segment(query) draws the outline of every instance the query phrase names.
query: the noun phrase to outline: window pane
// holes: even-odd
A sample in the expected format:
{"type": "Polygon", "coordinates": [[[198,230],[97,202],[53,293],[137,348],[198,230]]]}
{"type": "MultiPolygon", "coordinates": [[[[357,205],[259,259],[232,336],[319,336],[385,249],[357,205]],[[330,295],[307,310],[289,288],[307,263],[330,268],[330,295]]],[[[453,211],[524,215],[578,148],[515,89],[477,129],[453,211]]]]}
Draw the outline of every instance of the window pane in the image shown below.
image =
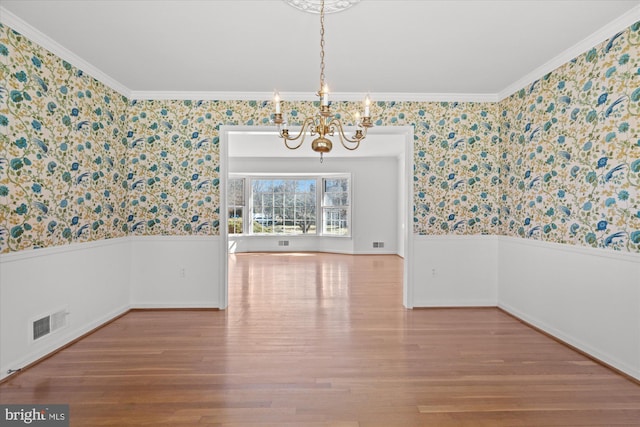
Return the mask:
{"type": "Polygon", "coordinates": [[[244,178],[230,178],[227,183],[227,195],[228,217],[228,234],[241,234],[243,231],[243,220],[245,204],[245,194],[244,190],[245,180],[244,178]]]}
{"type": "Polygon", "coordinates": [[[324,179],[325,187],[325,192],[344,192],[348,191],[348,178],[335,178],[333,179],[324,179]]]}
{"type": "Polygon", "coordinates": [[[323,204],[325,206],[344,206],[349,205],[348,193],[339,193],[324,193],[323,204]]]}
{"type": "Polygon", "coordinates": [[[325,179],[324,182],[323,206],[349,206],[349,178],[333,178],[331,179],[325,179]]]}
{"type": "Polygon", "coordinates": [[[315,222],[316,208],[315,179],[305,179],[301,180],[276,178],[278,179],[257,179],[252,181],[253,219],[252,232],[264,234],[299,234],[316,232],[315,222]]]}
{"type": "Polygon", "coordinates": [[[230,178],[228,181],[228,193],[227,198],[229,206],[244,206],[244,178],[230,178]]]}
{"type": "Polygon", "coordinates": [[[347,209],[335,208],[325,208],[323,211],[323,220],[324,228],[323,233],[329,235],[348,235],[348,216],[347,209]]]}
{"type": "Polygon", "coordinates": [[[228,207],[229,214],[228,221],[228,234],[239,234],[243,233],[243,211],[244,211],[243,207],[228,207]]]}

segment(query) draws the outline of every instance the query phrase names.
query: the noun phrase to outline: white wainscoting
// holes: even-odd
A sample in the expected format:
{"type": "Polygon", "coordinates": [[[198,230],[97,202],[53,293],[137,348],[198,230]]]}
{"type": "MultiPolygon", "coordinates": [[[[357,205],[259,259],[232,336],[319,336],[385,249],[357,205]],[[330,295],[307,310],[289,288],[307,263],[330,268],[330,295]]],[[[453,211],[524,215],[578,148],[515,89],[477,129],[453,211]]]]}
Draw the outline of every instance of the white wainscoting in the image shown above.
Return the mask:
{"type": "Polygon", "coordinates": [[[123,238],[11,253],[0,256],[0,379],[8,376],[7,371],[24,367],[133,308],[226,308],[226,290],[223,285],[227,265],[220,265],[220,252],[223,248],[221,237],[173,237],[133,237],[123,238]],[[70,313],[67,317],[68,326],[36,341],[31,340],[32,321],[60,309],[67,309],[70,313]]]}
{"type": "Polygon", "coordinates": [[[500,236],[498,269],[499,275],[499,307],[510,313],[614,367],[640,380],[640,255],[601,249],[594,249],[500,236]]]}
{"type": "Polygon", "coordinates": [[[88,243],[17,252],[0,256],[0,378],[6,377],[8,369],[18,369],[35,361],[84,334],[129,310],[130,243],[129,238],[122,238],[88,243]],[[32,322],[59,309],[68,309],[67,326],[36,341],[32,341],[32,322]]]}
{"type": "Polygon", "coordinates": [[[497,288],[498,280],[497,264],[498,256],[498,240],[496,236],[416,236],[411,239],[413,243],[413,264],[409,273],[414,285],[410,297],[411,307],[419,307],[498,306],[497,288]]]}
{"type": "Polygon", "coordinates": [[[224,308],[222,292],[221,288],[224,283],[222,275],[226,269],[226,265],[220,265],[222,245],[220,236],[150,236],[132,238],[131,275],[131,297],[130,302],[132,308],[224,308]]]}
{"type": "MultiPolygon", "coordinates": [[[[412,283],[408,293],[409,307],[476,306],[497,306],[587,353],[640,380],[640,255],[498,236],[414,236],[410,240],[413,262],[407,273],[412,283]]],[[[7,377],[7,370],[20,368],[42,357],[132,308],[149,308],[226,307],[226,264],[220,265],[225,243],[222,237],[153,236],[124,238],[12,253],[0,256],[0,378],[7,377]],[[61,308],[69,309],[68,326],[36,342],[30,341],[31,321],[61,308]]]]}

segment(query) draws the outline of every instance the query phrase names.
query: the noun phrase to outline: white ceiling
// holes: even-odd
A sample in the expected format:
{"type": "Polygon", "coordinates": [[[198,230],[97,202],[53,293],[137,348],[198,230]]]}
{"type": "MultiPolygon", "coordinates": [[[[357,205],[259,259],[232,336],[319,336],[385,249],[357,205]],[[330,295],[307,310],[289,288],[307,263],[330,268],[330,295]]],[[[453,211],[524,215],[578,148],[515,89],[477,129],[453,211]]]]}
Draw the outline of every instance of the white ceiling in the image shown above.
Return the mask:
{"type": "MultiPolygon", "coordinates": [[[[282,93],[311,95],[319,86],[319,16],[299,11],[280,0],[64,0],[0,0],[0,21],[19,26],[18,31],[37,33],[49,44],[59,47],[84,65],[103,74],[127,95],[139,92],[235,92],[238,98],[267,96],[276,88],[282,93]]],[[[585,40],[604,39],[640,17],[640,0],[364,0],[347,11],[326,15],[326,77],[331,91],[345,94],[370,92],[380,100],[388,93],[400,100],[402,94],[465,94],[498,94],[525,86],[527,77],[542,72],[564,54],[575,52],[585,40]]]]}

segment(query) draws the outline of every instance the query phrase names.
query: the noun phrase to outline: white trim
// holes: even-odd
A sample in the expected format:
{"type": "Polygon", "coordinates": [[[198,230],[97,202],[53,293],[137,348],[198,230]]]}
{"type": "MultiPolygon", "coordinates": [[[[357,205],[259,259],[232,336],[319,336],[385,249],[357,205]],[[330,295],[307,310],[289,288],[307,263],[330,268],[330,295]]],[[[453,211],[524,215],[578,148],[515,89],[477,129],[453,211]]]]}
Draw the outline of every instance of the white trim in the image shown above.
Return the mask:
{"type": "Polygon", "coordinates": [[[140,236],[132,235],[128,237],[133,242],[142,241],[140,242],[149,241],[161,241],[159,242],[178,241],[186,242],[195,241],[216,241],[220,239],[220,235],[146,235],[140,236]]]}
{"type": "Polygon", "coordinates": [[[472,307],[497,307],[497,301],[490,299],[479,299],[477,300],[434,300],[422,301],[418,300],[414,301],[414,308],[418,309],[423,308],[449,308],[472,307]]]}
{"type": "Polygon", "coordinates": [[[492,234],[484,234],[462,235],[445,234],[433,235],[426,235],[414,234],[414,241],[443,240],[448,240],[446,241],[455,240],[495,240],[500,236],[492,234]]]}
{"type": "MultiPolygon", "coordinates": [[[[406,308],[412,308],[413,290],[412,266],[413,260],[413,241],[414,235],[412,231],[413,217],[413,177],[414,127],[409,125],[401,126],[383,126],[376,128],[377,132],[384,134],[404,135],[405,139],[404,157],[405,165],[405,188],[407,192],[405,226],[403,231],[405,249],[404,253],[403,296],[403,303],[406,308]]],[[[222,193],[226,188],[228,177],[228,153],[229,135],[236,133],[251,133],[272,132],[272,128],[267,126],[221,125],[219,131],[220,145],[220,185],[221,191],[220,216],[222,244],[227,246],[222,247],[220,254],[222,269],[221,273],[220,308],[226,308],[228,303],[228,269],[227,261],[229,253],[233,253],[229,248],[229,240],[226,215],[227,209],[226,193],[222,193]]],[[[358,251],[357,254],[364,253],[369,254],[388,254],[383,251],[377,252],[362,252],[358,251]]],[[[335,253],[343,253],[356,254],[355,252],[347,252],[335,251],[335,253]]],[[[335,236],[320,236],[324,238],[335,238],[335,236]]]]}
{"type": "Polygon", "coordinates": [[[581,246],[570,244],[558,243],[518,237],[491,234],[461,235],[444,234],[440,235],[422,235],[414,234],[414,241],[430,241],[445,240],[449,241],[454,240],[496,240],[500,243],[513,243],[517,244],[541,247],[545,249],[562,251],[600,257],[604,257],[636,263],[640,263],[640,253],[625,252],[601,248],[596,248],[581,246]]]}
{"type": "Polygon", "coordinates": [[[36,249],[27,249],[19,251],[0,254],[0,264],[5,263],[19,261],[26,259],[41,257],[75,251],[82,251],[94,248],[106,247],[117,244],[126,244],[138,242],[151,241],[165,242],[170,241],[180,241],[184,242],[195,241],[218,241],[222,236],[181,235],[175,236],[164,235],[146,236],[133,236],[114,238],[62,245],[36,249]]]}
{"type": "Polygon", "coordinates": [[[616,260],[636,263],[640,263],[640,253],[625,252],[602,248],[596,248],[551,242],[537,240],[510,236],[494,236],[498,238],[500,243],[511,243],[529,246],[534,246],[549,250],[561,251],[591,256],[611,258],[616,260]]]}
{"type": "Polygon", "coordinates": [[[545,75],[555,70],[611,37],[616,33],[625,29],[640,20],[640,4],[599,29],[582,40],[553,58],[506,87],[495,95],[498,101],[503,100],[520,90],[528,86],[533,82],[541,78],[545,75]]]}
{"type": "Polygon", "coordinates": [[[546,323],[529,316],[524,313],[505,303],[499,302],[497,307],[521,320],[542,330],[554,337],[590,355],[598,360],[618,369],[631,376],[640,379],[640,370],[637,369],[609,354],[604,353],[589,345],[569,335],[568,335],[546,323]]]}
{"type": "MultiPolygon", "coordinates": [[[[35,249],[27,249],[19,251],[0,254],[0,264],[28,259],[75,251],[80,251],[100,247],[105,247],[117,244],[150,241],[166,242],[171,241],[213,241],[224,240],[222,235],[183,235],[171,236],[167,235],[133,236],[114,238],[35,249]]],[[[515,237],[499,235],[422,235],[410,233],[407,235],[416,242],[434,240],[496,240],[500,242],[536,246],[552,250],[556,250],[594,256],[612,258],[640,264],[640,253],[616,251],[602,248],[595,248],[515,237]]],[[[356,252],[364,254],[380,254],[387,253],[383,251],[377,252],[356,252]]],[[[222,230],[223,215],[221,215],[220,230],[222,230]]],[[[323,236],[327,237],[337,237],[335,236],[323,236]]],[[[222,249],[226,251],[226,246],[222,249]]]]}
{"type": "Polygon", "coordinates": [[[0,5],[0,21],[4,24],[55,55],[71,64],[122,95],[129,97],[131,90],[99,69],[37,29],[0,5]]]}
{"type": "MultiPolygon", "coordinates": [[[[408,309],[412,309],[415,305],[414,299],[415,279],[413,274],[415,258],[414,251],[414,240],[416,236],[413,230],[414,200],[414,173],[415,163],[414,158],[415,142],[414,144],[415,128],[412,126],[402,126],[402,130],[405,138],[404,142],[405,146],[404,153],[404,220],[400,220],[401,231],[403,238],[403,253],[404,257],[403,268],[403,305],[408,309]]],[[[387,131],[390,129],[386,128],[382,131],[387,131]]]]}
{"type": "MultiPolygon", "coordinates": [[[[249,101],[272,101],[274,92],[227,92],[205,91],[131,91],[128,99],[137,100],[209,100],[236,101],[240,100],[249,101]]],[[[386,93],[368,93],[372,102],[381,101],[410,102],[499,102],[498,94],[492,93],[386,93]]],[[[279,92],[283,102],[292,101],[318,101],[318,95],[313,92],[279,92]]],[[[337,92],[331,94],[331,98],[337,102],[345,101],[362,102],[367,93],[337,92]]]]}
{"type": "Polygon", "coordinates": [[[177,309],[175,310],[184,309],[223,309],[217,304],[209,304],[198,301],[182,303],[167,303],[163,302],[157,303],[138,303],[130,305],[130,310],[163,309],[177,309]]]}
{"type": "Polygon", "coordinates": [[[220,310],[228,309],[228,288],[229,266],[229,254],[232,253],[229,246],[228,219],[227,188],[229,175],[228,168],[228,146],[229,140],[228,136],[234,127],[229,125],[221,125],[218,133],[219,137],[219,175],[220,183],[219,188],[220,194],[219,205],[219,236],[221,236],[219,250],[219,278],[218,303],[220,310]]]}
{"type": "Polygon", "coordinates": [[[130,237],[120,237],[118,238],[113,238],[77,243],[34,249],[27,249],[19,251],[0,254],[0,264],[5,263],[19,261],[26,259],[41,257],[75,251],[82,251],[94,248],[105,247],[117,244],[130,243],[130,237]]]}

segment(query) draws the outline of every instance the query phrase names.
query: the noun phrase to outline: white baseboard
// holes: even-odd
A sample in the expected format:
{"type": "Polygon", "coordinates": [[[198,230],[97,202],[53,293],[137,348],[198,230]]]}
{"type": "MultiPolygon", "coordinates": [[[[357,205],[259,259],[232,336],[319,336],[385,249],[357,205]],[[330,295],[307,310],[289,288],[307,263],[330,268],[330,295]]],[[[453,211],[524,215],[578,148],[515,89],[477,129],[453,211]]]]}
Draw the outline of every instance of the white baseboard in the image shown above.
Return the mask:
{"type": "Polygon", "coordinates": [[[62,335],[56,334],[43,338],[45,340],[49,340],[49,342],[19,359],[3,363],[0,367],[0,380],[10,376],[9,371],[20,370],[29,365],[57,351],[77,339],[111,322],[129,311],[129,306],[126,306],[95,319],[89,323],[71,333],[62,335]]]}
{"type": "Polygon", "coordinates": [[[611,354],[602,351],[575,337],[571,336],[556,328],[506,304],[501,303],[497,306],[506,312],[523,321],[539,329],[565,343],[591,356],[597,360],[613,367],[637,379],[640,379],[640,370],[636,367],[630,365],[611,354]]]}
{"type": "Polygon", "coordinates": [[[445,308],[476,307],[497,307],[497,301],[490,299],[474,299],[468,300],[452,299],[450,300],[420,300],[414,301],[414,308],[445,308]]]}
{"type": "Polygon", "coordinates": [[[499,237],[499,257],[497,269],[499,274],[498,295],[499,307],[562,341],[627,374],[640,379],[640,258],[637,254],[598,248],[579,247],[519,238],[499,237]]]}
{"type": "Polygon", "coordinates": [[[174,303],[159,302],[157,303],[150,302],[146,303],[141,303],[130,306],[131,310],[136,310],[138,309],[143,310],[166,309],[173,309],[177,310],[184,309],[219,309],[219,306],[217,304],[197,302],[188,302],[174,303]]]}

